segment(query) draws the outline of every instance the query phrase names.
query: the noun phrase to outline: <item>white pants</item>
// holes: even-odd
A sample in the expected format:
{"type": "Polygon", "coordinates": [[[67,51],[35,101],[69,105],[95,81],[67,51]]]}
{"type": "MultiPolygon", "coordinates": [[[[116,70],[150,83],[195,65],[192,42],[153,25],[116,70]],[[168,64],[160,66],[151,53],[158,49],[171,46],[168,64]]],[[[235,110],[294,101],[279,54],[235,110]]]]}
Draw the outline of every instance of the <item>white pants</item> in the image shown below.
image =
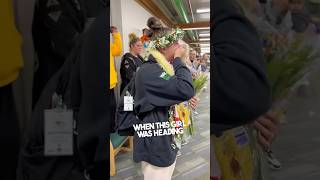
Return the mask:
{"type": "Polygon", "coordinates": [[[176,159],[175,161],[171,166],[167,167],[158,167],[150,164],[146,162],[142,161],[141,165],[142,167],[142,172],[144,176],[144,180],[171,180],[173,172],[174,172],[175,165],[176,163],[176,159]]]}

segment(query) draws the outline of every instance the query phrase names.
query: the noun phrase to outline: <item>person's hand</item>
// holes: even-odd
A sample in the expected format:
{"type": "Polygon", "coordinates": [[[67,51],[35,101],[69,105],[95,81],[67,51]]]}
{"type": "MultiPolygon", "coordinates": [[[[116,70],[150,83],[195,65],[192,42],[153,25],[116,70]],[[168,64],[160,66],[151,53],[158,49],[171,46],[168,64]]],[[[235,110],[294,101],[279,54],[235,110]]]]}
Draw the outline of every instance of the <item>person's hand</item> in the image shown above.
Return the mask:
{"type": "Polygon", "coordinates": [[[198,78],[200,74],[198,73],[200,72],[193,72],[192,75],[193,78],[196,79],[198,78]]]}
{"type": "Polygon", "coordinates": [[[113,26],[111,26],[111,32],[112,34],[117,33],[118,33],[117,27],[113,26]]]}
{"type": "Polygon", "coordinates": [[[269,148],[274,140],[277,136],[279,131],[279,127],[280,123],[279,124],[279,119],[277,119],[276,114],[273,112],[269,112],[261,116],[254,122],[254,126],[258,131],[258,140],[261,145],[265,148],[269,148]]]}
{"type": "Polygon", "coordinates": [[[195,72],[192,73],[192,77],[194,80],[197,76],[197,73],[195,72]]]}
{"type": "Polygon", "coordinates": [[[196,106],[197,107],[199,99],[199,98],[195,96],[191,98],[189,102],[192,109],[195,110],[196,106]]]}
{"type": "Polygon", "coordinates": [[[179,45],[175,50],[174,54],[174,58],[179,57],[183,57],[186,52],[185,48],[179,45]]]}

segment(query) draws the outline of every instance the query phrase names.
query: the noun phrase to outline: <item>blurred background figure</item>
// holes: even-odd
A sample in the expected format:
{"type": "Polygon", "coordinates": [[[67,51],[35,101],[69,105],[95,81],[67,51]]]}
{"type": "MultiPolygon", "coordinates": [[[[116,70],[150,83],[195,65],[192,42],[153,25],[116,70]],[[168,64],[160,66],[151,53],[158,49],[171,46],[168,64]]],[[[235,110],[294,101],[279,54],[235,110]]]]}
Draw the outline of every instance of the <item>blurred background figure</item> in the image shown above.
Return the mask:
{"type": "Polygon", "coordinates": [[[115,89],[118,83],[118,80],[117,73],[114,60],[114,56],[120,56],[122,52],[122,44],[120,32],[118,32],[117,28],[113,26],[111,26],[110,32],[111,32],[113,40],[113,42],[110,42],[110,88],[109,92],[110,102],[110,108],[109,106],[111,117],[110,116],[111,124],[110,122],[111,132],[115,132],[115,115],[116,109],[117,103],[116,105],[115,89]]]}
{"type": "Polygon", "coordinates": [[[144,60],[143,59],[141,56],[141,54],[143,51],[143,45],[141,40],[133,33],[132,33],[130,34],[129,35],[129,44],[130,52],[127,53],[122,57],[120,71],[122,81],[120,89],[120,93],[122,93],[123,89],[128,85],[135,73],[137,69],[137,68],[141,66],[144,60]]]}
{"type": "Polygon", "coordinates": [[[0,1],[0,40],[0,51],[1,55],[0,64],[0,120],[1,124],[0,133],[1,143],[1,161],[4,165],[1,172],[0,177],[1,180],[12,180],[16,179],[16,170],[19,151],[20,141],[20,132],[18,118],[16,112],[16,108],[14,99],[13,92],[12,84],[16,81],[23,66],[22,56],[21,49],[21,36],[17,29],[15,22],[15,18],[13,12],[13,1],[9,0],[4,1],[0,1]]]}

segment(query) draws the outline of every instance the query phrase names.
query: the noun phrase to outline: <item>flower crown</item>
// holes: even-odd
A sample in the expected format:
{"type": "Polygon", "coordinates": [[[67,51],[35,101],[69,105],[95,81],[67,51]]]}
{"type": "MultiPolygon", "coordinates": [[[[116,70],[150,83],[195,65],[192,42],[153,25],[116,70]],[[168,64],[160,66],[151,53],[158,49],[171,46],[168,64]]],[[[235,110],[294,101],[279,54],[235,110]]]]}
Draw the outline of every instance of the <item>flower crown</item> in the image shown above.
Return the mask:
{"type": "Polygon", "coordinates": [[[179,41],[179,40],[183,39],[185,32],[182,30],[177,28],[177,29],[172,30],[170,33],[166,32],[160,33],[160,34],[155,37],[157,38],[152,39],[149,43],[148,48],[153,49],[165,48],[174,43],[179,41]]]}

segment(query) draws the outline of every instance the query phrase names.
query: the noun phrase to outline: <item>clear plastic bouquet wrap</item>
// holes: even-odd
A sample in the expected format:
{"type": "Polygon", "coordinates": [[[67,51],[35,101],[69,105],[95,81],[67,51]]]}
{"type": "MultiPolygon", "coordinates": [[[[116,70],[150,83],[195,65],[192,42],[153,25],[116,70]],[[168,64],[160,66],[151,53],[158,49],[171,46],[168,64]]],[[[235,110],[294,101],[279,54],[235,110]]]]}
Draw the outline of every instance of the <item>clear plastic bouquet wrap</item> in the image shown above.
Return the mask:
{"type": "Polygon", "coordinates": [[[273,110],[277,113],[279,118],[281,117],[286,109],[285,104],[281,104],[278,102],[284,102],[290,95],[290,93],[294,86],[311,70],[311,66],[315,59],[320,56],[316,53],[315,53],[313,48],[309,46],[302,45],[303,35],[294,40],[290,45],[287,52],[280,56],[269,56],[269,59],[267,59],[267,74],[271,82],[272,94],[273,110]]]}

